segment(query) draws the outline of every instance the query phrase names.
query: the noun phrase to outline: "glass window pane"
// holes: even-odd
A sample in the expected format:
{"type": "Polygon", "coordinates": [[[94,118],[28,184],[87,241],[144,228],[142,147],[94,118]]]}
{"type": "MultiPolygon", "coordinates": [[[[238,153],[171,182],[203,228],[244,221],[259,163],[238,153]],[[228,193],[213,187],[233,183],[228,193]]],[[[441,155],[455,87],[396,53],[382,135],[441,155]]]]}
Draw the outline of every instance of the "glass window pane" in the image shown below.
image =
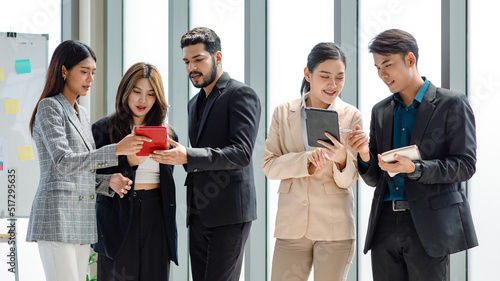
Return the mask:
{"type": "MultiPolygon", "coordinates": [[[[125,72],[129,67],[138,62],[146,62],[155,65],[161,73],[163,83],[165,90],[168,89],[168,1],[160,0],[143,0],[139,1],[127,0],[123,4],[123,72],[125,72]]],[[[167,91],[164,92],[168,95],[167,91]]]]}
{"type": "Polygon", "coordinates": [[[44,1],[36,0],[19,0],[15,1],[2,1],[0,12],[0,31],[5,32],[31,33],[34,34],[49,34],[49,46],[48,50],[49,56],[49,61],[54,50],[61,42],[61,0],[48,0],[44,1]]]}
{"type": "MultiPolygon", "coordinates": [[[[425,76],[436,86],[441,86],[441,5],[440,1],[426,0],[419,1],[369,0],[360,0],[359,5],[359,97],[359,107],[363,116],[364,130],[368,133],[372,108],[377,102],[392,94],[378,76],[376,69],[373,64],[373,56],[368,51],[368,42],[379,33],[387,29],[397,28],[409,32],[416,38],[419,48],[418,68],[420,75],[425,76]]],[[[359,270],[358,280],[372,280],[370,253],[363,255],[364,244],[368,223],[368,218],[374,189],[360,180],[358,205],[358,238],[359,242],[358,252],[359,270]]]]}
{"type": "MultiPolygon", "coordinates": [[[[333,1],[329,0],[301,1],[292,2],[283,0],[268,1],[268,75],[268,98],[267,103],[268,107],[267,118],[269,123],[272,119],[272,115],[275,107],[284,102],[301,97],[300,88],[304,74],[304,68],[307,62],[307,57],[312,48],[319,42],[334,42],[334,12],[333,1]]],[[[274,234],[278,197],[277,192],[279,185],[279,180],[268,180],[268,274],[270,278],[275,239],[274,234]]],[[[313,280],[312,273],[309,280],[313,280]]]]}
{"type": "Polygon", "coordinates": [[[500,101],[500,69],[492,60],[494,53],[493,48],[500,45],[500,37],[491,35],[491,27],[500,26],[500,20],[496,13],[500,8],[500,3],[495,1],[481,0],[469,1],[470,9],[469,27],[470,43],[469,59],[470,73],[469,98],[476,118],[477,152],[477,159],[476,172],[469,184],[469,197],[480,246],[469,251],[469,268],[470,280],[491,280],[500,275],[500,269],[497,256],[500,251],[500,245],[497,241],[500,236],[500,226],[497,220],[491,218],[498,218],[498,210],[495,202],[496,198],[500,198],[500,191],[494,177],[497,170],[494,163],[498,162],[498,153],[496,149],[500,135],[498,128],[500,118],[498,118],[497,112],[500,101]]]}
{"type": "MultiPolygon", "coordinates": [[[[61,42],[61,0],[48,0],[44,1],[34,0],[19,0],[17,1],[2,1],[0,12],[0,31],[5,32],[12,32],[38,34],[49,34],[48,61],[50,61],[53,51],[61,42]]],[[[28,218],[21,218],[16,221],[16,233],[17,257],[16,261],[19,269],[19,280],[39,280],[40,276],[44,276],[42,265],[38,252],[37,244],[25,242],[28,218]]],[[[15,280],[15,275],[7,270],[11,267],[7,262],[3,262],[0,266],[0,280],[11,281],[15,280]]],[[[0,256],[5,257],[10,253],[11,245],[5,241],[0,243],[0,256]]],[[[0,233],[4,234],[8,232],[11,221],[4,219],[0,219],[0,233]]],[[[5,258],[4,261],[10,259],[5,258]]]]}
{"type": "MultiPolygon", "coordinates": [[[[221,40],[221,51],[223,55],[222,62],[223,70],[229,74],[234,79],[244,82],[244,40],[245,36],[244,21],[244,0],[232,0],[228,1],[212,0],[190,0],[190,29],[196,27],[207,27],[215,31],[221,40]]],[[[190,82],[190,95],[193,96],[200,91],[194,88],[190,82]]]]}

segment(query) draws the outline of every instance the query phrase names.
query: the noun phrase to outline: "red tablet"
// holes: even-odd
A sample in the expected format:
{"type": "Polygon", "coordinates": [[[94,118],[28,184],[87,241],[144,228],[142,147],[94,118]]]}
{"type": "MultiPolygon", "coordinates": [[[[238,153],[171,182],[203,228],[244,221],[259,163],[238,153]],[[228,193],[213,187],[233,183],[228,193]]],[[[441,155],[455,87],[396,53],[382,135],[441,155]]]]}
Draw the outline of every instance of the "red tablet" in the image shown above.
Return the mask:
{"type": "Polygon", "coordinates": [[[153,153],[154,150],[167,150],[167,128],[162,126],[137,126],[134,130],[135,134],[148,137],[153,141],[151,142],[144,142],[142,150],[135,155],[139,156],[148,156],[153,153]]]}

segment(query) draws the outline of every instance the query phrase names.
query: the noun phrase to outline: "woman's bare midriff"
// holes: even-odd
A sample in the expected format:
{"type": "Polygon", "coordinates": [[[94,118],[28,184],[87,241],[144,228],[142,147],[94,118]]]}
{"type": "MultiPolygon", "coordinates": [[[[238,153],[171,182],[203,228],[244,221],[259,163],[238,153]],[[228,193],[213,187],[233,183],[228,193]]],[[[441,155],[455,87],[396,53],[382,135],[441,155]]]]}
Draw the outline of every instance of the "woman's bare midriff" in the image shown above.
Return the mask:
{"type": "Polygon", "coordinates": [[[134,190],[150,190],[155,189],[159,187],[159,183],[136,183],[134,186],[134,190]]]}

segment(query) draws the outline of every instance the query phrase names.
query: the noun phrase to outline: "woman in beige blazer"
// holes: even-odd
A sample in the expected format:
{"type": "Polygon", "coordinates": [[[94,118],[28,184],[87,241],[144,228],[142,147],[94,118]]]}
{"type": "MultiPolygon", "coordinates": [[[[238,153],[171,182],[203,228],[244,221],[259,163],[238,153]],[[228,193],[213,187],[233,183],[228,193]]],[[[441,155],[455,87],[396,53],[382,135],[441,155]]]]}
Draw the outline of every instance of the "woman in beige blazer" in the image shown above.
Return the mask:
{"type": "Polygon", "coordinates": [[[347,133],[341,133],[340,142],[330,135],[326,134],[334,145],[318,140],[318,147],[308,147],[305,124],[305,107],[311,107],[334,110],[338,112],[340,127],[346,129],[354,129],[356,125],[362,125],[361,113],[354,107],[342,101],[338,96],[343,88],[346,65],[345,55],[334,43],[319,43],[311,50],[304,72],[304,79],[302,85],[302,98],[282,104],[275,109],[265,146],[263,169],[268,178],[280,180],[278,208],[275,232],[276,241],[272,269],[271,281],[284,280],[307,280],[314,264],[314,280],[345,280],[355,249],[355,227],[353,195],[351,187],[358,178],[356,152],[346,145],[347,133]]]}

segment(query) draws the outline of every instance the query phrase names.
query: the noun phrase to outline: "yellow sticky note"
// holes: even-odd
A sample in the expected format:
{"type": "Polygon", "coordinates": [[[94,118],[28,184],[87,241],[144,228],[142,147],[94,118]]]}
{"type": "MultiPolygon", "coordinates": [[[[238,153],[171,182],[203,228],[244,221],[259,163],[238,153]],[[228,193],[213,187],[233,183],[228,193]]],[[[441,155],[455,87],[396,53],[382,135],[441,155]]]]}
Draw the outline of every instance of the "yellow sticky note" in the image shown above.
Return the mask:
{"type": "Polygon", "coordinates": [[[19,101],[18,99],[7,99],[4,101],[5,109],[5,113],[8,114],[15,114],[20,112],[19,101]]]}
{"type": "Polygon", "coordinates": [[[0,66],[0,81],[4,81],[4,74],[3,67],[0,66]]]}
{"type": "Polygon", "coordinates": [[[22,147],[18,147],[18,151],[19,159],[22,163],[22,161],[34,160],[34,156],[32,146],[30,145],[22,147]]]}

